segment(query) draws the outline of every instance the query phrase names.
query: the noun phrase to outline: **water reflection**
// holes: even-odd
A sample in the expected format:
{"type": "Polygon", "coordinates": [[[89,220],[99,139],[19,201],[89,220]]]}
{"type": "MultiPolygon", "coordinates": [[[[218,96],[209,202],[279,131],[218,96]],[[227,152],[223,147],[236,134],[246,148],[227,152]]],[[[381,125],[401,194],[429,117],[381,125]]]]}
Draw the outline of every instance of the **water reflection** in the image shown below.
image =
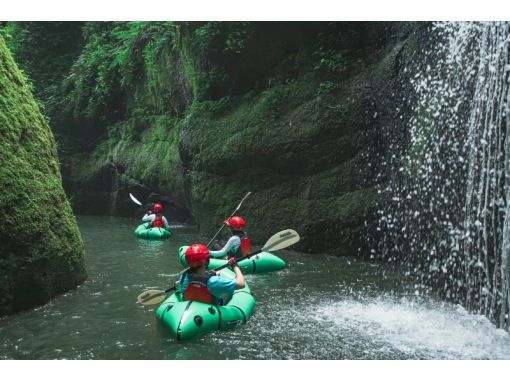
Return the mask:
{"type": "Polygon", "coordinates": [[[166,240],[153,240],[137,239],[138,246],[142,254],[155,255],[164,254],[165,252],[165,246],[166,240]]]}

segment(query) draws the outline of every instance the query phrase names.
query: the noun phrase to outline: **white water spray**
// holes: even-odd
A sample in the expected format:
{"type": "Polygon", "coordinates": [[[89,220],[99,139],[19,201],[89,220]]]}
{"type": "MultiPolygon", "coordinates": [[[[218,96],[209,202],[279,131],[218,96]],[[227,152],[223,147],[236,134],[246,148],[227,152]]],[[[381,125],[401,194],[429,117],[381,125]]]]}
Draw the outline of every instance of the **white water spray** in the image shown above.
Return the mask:
{"type": "Polygon", "coordinates": [[[431,286],[445,298],[465,305],[468,310],[485,315],[499,325],[509,327],[510,235],[507,214],[510,218],[510,146],[507,115],[509,109],[510,39],[510,23],[448,23],[435,23],[430,31],[432,44],[417,54],[415,63],[405,69],[412,73],[410,98],[415,99],[409,122],[407,148],[402,156],[390,158],[390,165],[396,173],[383,190],[390,201],[380,209],[380,229],[384,235],[381,252],[387,258],[405,263],[407,275],[418,277],[421,285],[431,286]]]}

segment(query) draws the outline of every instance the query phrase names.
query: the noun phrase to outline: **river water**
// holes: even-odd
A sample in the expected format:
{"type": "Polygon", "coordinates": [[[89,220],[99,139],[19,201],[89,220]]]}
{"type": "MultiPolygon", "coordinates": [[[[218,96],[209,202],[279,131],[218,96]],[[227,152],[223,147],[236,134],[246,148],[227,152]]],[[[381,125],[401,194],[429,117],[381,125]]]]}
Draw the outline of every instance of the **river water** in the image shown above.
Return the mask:
{"type": "Polygon", "coordinates": [[[148,287],[167,288],[172,279],[171,274],[182,270],[176,252],[178,247],[193,240],[196,235],[194,229],[175,226],[173,238],[163,242],[150,242],[136,239],[133,232],[137,222],[128,219],[104,217],[79,217],[78,221],[85,244],[85,257],[88,280],[78,288],[37,309],[0,320],[0,358],[5,359],[510,359],[510,336],[503,330],[495,328],[485,317],[470,315],[461,307],[412,295],[390,269],[379,264],[321,255],[310,255],[287,251],[278,254],[289,264],[285,270],[275,273],[245,276],[257,300],[255,311],[248,323],[232,331],[214,333],[186,342],[178,342],[158,324],[154,310],[136,304],[136,296],[148,287]]]}

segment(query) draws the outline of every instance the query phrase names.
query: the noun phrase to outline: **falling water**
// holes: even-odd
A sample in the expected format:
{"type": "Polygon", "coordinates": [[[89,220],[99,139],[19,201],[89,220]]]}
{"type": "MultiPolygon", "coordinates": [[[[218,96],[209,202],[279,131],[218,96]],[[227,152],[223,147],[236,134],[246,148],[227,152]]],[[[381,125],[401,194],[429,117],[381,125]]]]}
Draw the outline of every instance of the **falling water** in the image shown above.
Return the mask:
{"type": "Polygon", "coordinates": [[[412,103],[409,120],[406,124],[406,142],[403,154],[394,154],[388,161],[392,172],[389,184],[380,190],[387,201],[379,209],[380,254],[390,261],[397,261],[404,265],[406,275],[417,278],[416,293],[428,292],[431,288],[444,298],[463,305],[472,312],[485,315],[499,326],[509,328],[510,226],[506,215],[510,215],[510,139],[506,114],[509,110],[510,36],[510,23],[435,23],[430,29],[428,41],[434,41],[422,51],[416,52],[414,60],[404,70],[410,90],[403,102],[412,103]]]}

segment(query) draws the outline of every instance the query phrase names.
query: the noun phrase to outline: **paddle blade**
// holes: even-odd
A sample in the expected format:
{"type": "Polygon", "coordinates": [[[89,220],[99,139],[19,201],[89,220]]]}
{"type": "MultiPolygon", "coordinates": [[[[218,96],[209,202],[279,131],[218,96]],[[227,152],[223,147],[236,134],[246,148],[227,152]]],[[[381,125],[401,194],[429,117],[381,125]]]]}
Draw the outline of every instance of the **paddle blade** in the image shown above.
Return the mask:
{"type": "Polygon", "coordinates": [[[166,298],[166,294],[164,291],[160,290],[152,289],[154,290],[149,290],[145,291],[139,295],[137,299],[138,303],[142,304],[143,305],[151,305],[160,303],[166,298]]]}
{"type": "Polygon", "coordinates": [[[130,193],[129,194],[129,195],[132,201],[138,205],[142,206],[142,203],[138,200],[130,193]]]}
{"type": "Polygon", "coordinates": [[[280,250],[288,247],[299,242],[300,238],[299,234],[295,231],[291,229],[287,229],[279,232],[271,237],[265,244],[261,250],[270,252],[280,250]]]}
{"type": "Polygon", "coordinates": [[[236,209],[234,211],[232,215],[233,216],[240,208],[242,204],[246,199],[250,194],[251,196],[251,192],[248,192],[240,202],[236,209]]]}

